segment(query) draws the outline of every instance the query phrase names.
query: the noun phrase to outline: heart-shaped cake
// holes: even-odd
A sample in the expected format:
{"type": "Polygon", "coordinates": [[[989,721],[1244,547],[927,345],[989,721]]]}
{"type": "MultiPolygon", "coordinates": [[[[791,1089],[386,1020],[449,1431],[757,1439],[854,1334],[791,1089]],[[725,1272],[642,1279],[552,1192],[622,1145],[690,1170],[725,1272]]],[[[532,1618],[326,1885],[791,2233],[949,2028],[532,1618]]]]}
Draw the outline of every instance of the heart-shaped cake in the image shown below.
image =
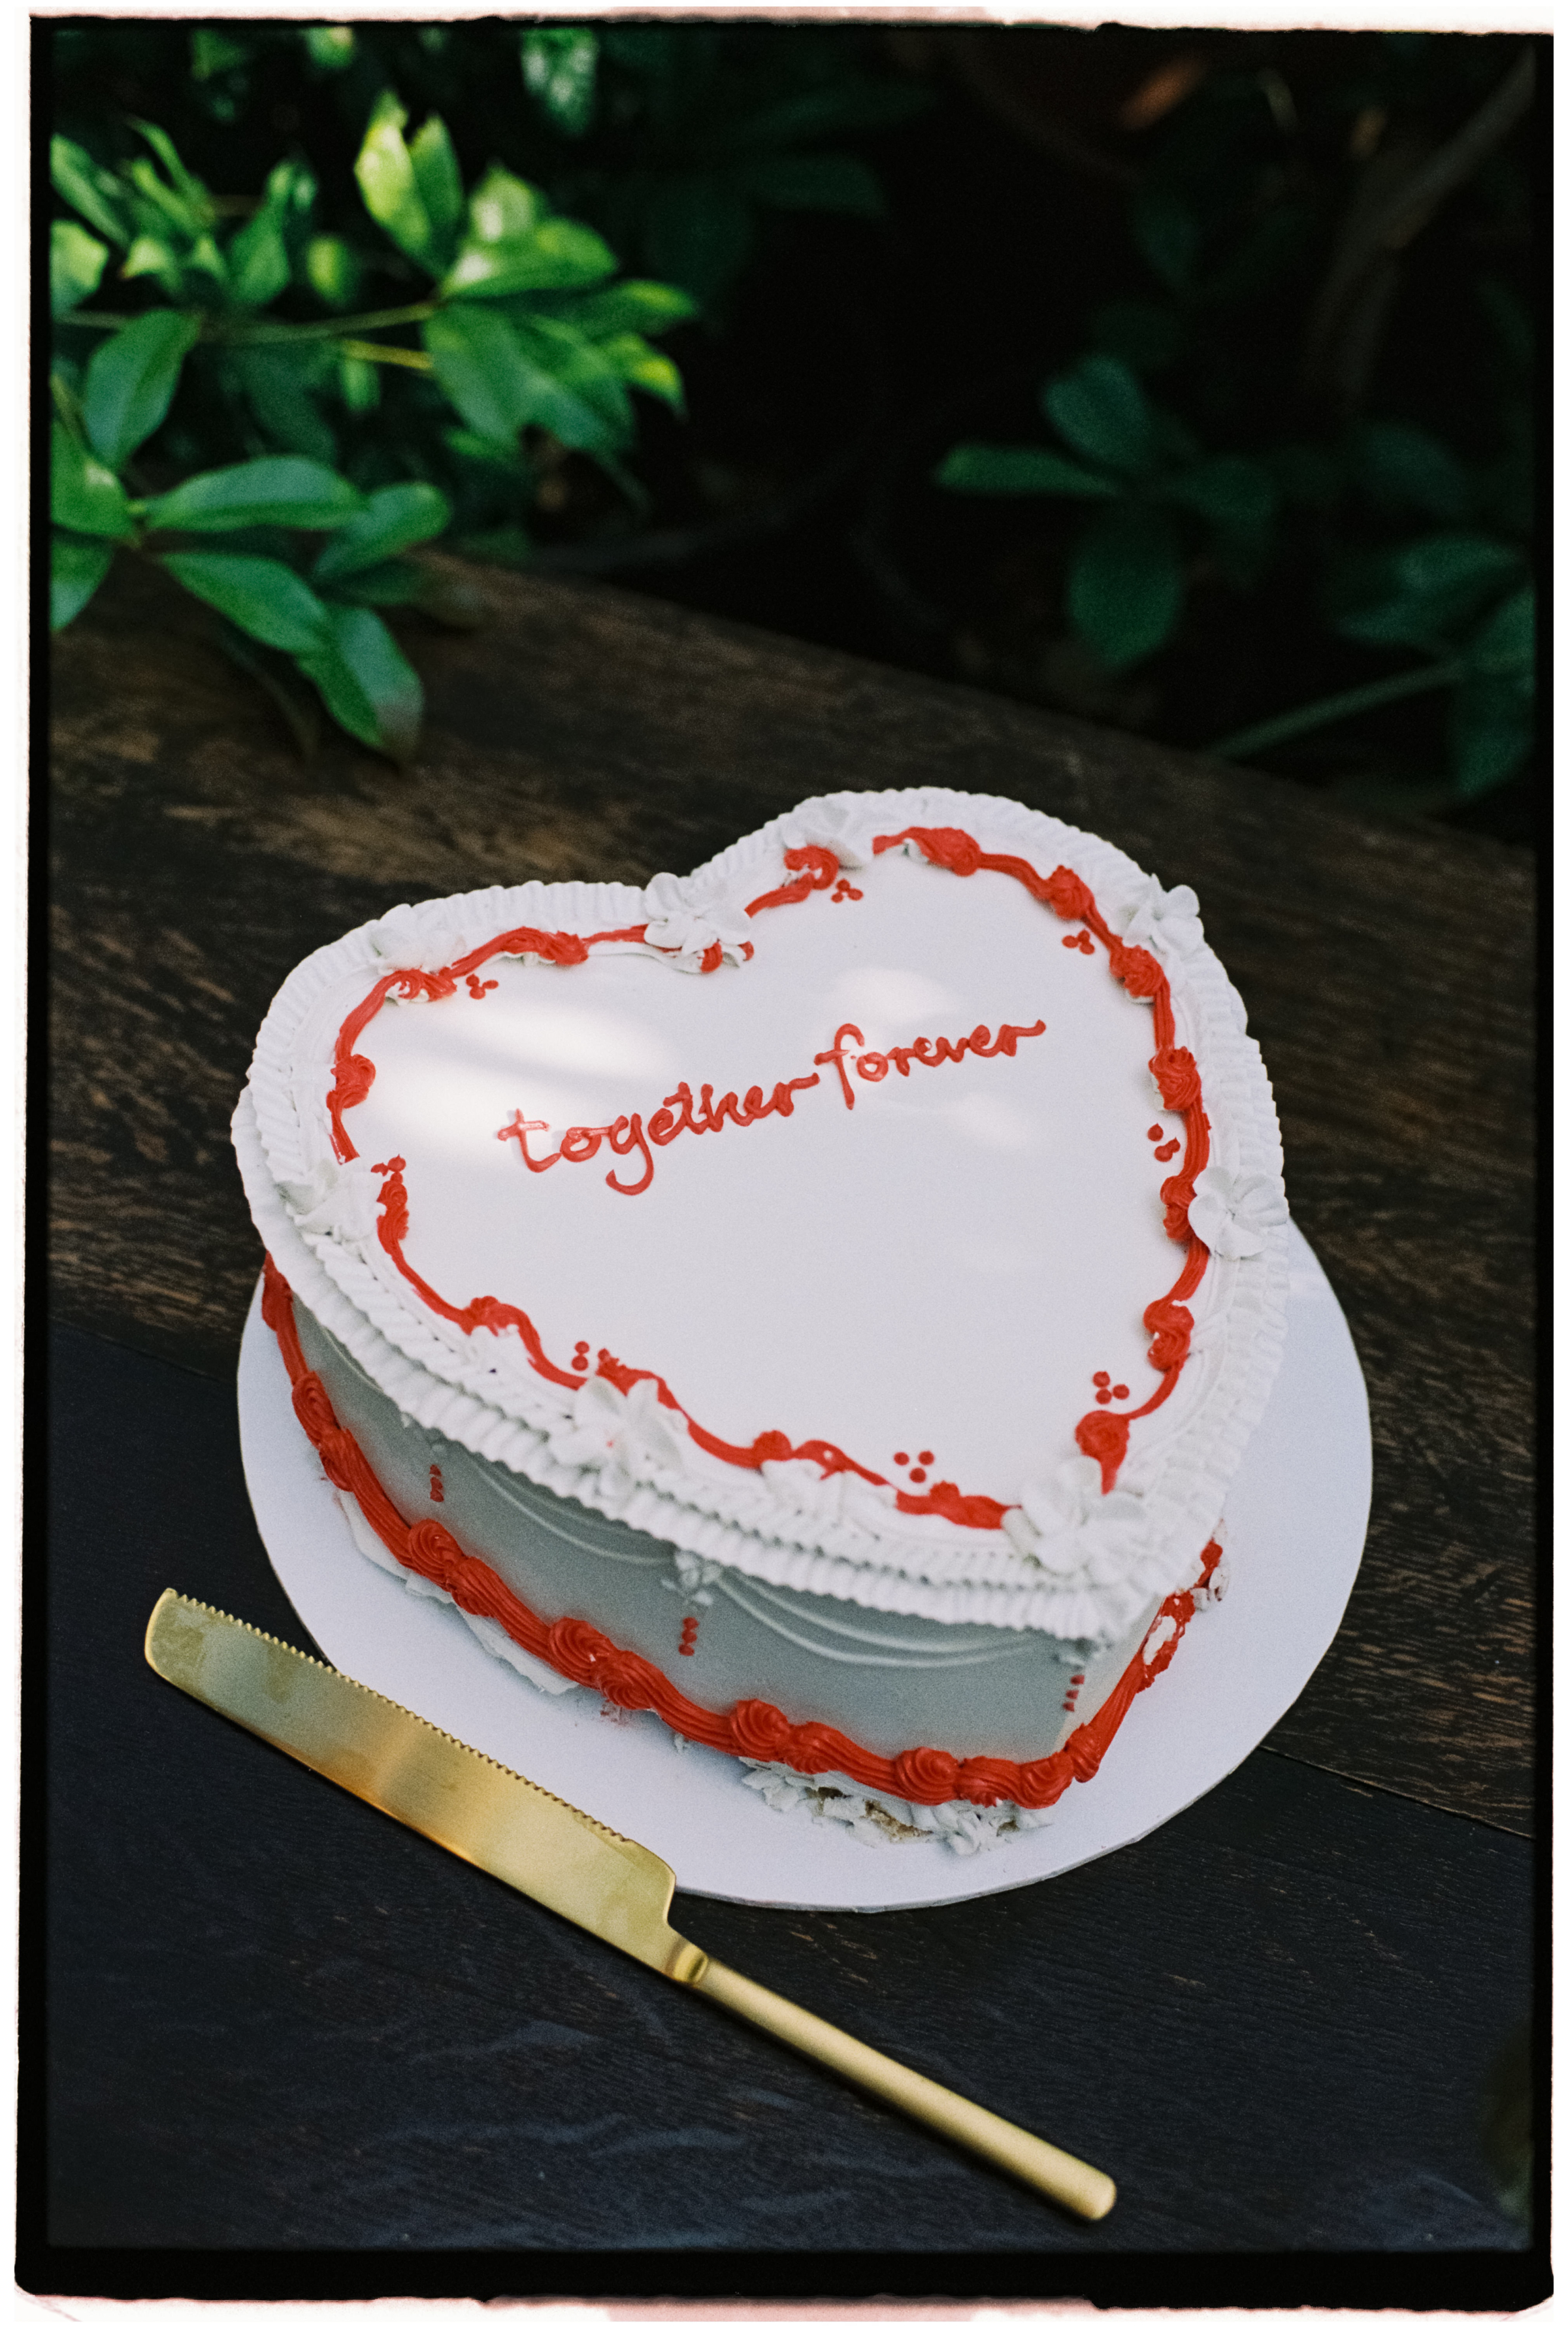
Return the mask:
{"type": "Polygon", "coordinates": [[[1164,889],[1113,846],[1011,802],[925,789],[812,800],[688,876],[632,888],[527,884],[400,908],[306,959],[283,986],[261,1031],[234,1138],[269,1263],[265,1309],[288,1360],[296,1408],[370,1557],[455,1601],[486,1642],[545,1688],[588,1687],[737,1758],[772,1798],[835,1787],[883,1826],[973,1841],[1034,1820],[1096,1766],[1131,1698],[1167,1664],[1193,1611],[1216,1590],[1224,1494],[1276,1372],[1284,1325],[1286,1208],[1272,1098],[1239,1000],[1206,942],[1191,891],[1164,889]]]}

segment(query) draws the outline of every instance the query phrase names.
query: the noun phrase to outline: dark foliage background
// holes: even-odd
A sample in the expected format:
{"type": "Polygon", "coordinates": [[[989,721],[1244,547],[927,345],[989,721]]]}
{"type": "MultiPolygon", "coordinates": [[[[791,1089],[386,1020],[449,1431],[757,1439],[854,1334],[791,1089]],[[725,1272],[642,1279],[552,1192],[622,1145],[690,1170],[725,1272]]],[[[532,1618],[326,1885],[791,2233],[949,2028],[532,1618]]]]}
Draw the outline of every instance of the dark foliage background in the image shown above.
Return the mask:
{"type": "MultiPolygon", "coordinates": [[[[429,381],[392,360],[313,391],[314,448],[184,388],[144,458],[156,488],[211,464],[312,448],[362,489],[418,477],[447,496],[452,548],[619,579],[688,603],[1190,745],[1220,747],[1364,803],[1530,839],[1536,816],[1531,741],[1535,217],[1539,132],[1531,44],[1508,37],[839,25],[202,25],[118,20],[56,27],[50,47],[54,126],[110,172],[146,151],[136,120],[155,122],[229,215],[247,216],[281,157],[305,157],[317,186],[312,231],[341,245],[371,308],[416,296],[398,251],[371,249],[354,165],[379,101],[393,90],[415,128],[439,113],[467,188],[496,162],[601,235],[626,273],[684,290],[694,311],[660,341],[684,380],[685,413],[641,392],[624,457],[521,423],[511,470],[441,434],[429,381]]],[[[300,262],[275,312],[296,321],[333,312],[300,262]]],[[[131,312],[167,293],[108,274],[88,306],[131,312]]]]}

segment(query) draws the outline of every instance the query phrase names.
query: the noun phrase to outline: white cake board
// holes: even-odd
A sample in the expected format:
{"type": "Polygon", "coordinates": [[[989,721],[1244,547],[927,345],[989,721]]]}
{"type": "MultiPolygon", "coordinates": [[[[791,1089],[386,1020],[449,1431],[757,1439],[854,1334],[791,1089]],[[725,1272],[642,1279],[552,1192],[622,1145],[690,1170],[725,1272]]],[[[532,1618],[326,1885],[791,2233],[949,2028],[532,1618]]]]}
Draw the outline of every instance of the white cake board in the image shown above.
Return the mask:
{"type": "Polygon", "coordinates": [[[874,1844],[806,1813],[775,1811],[743,1783],[732,1759],[698,1746],[681,1751],[653,1713],[624,1714],[585,1690],[549,1698],[484,1649],[455,1608],[414,1594],[361,1554],[315,1452],[293,1415],[286,1370],[256,1297],[246,1325],[238,1379],[242,1457],[258,1526],[277,1576],[306,1629],[337,1667],[662,1855],[684,1891],[761,1906],[864,1910],[934,1905],[1025,1886],[1136,1841],[1174,1816],[1235,1769],[1296,1699],[1334,1637],[1360,1562],[1371,1494],[1371,1441],[1365,1387],[1346,1321],[1310,1247],[1291,1228],[1287,1338],[1280,1378],[1227,1498],[1224,1532],[1230,1583],[1225,1599],[1197,1614],[1169,1667],[1133,1703],[1094,1780],[1069,1787],[1050,1824],[964,1857],[936,1839],[874,1844]]]}

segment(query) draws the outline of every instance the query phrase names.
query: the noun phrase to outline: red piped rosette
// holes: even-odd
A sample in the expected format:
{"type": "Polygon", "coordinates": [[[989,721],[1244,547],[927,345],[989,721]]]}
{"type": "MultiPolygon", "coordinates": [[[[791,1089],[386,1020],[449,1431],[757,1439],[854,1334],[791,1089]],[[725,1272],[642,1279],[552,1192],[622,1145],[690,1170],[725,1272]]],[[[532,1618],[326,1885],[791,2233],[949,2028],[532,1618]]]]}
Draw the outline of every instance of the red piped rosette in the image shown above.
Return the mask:
{"type": "Polygon", "coordinates": [[[1216,1542],[1207,1545],[1196,1587],[1167,1596],[1141,1645],[1101,1708],[1053,1754],[1027,1763],[992,1757],[957,1758],[943,1749],[919,1745],[889,1759],[863,1749],[840,1731],[822,1723],[793,1724],[782,1710],[763,1700],[744,1700],[723,1714],[699,1706],[642,1655],[618,1646],[587,1621],[568,1617],[546,1625],[485,1562],[465,1551],[443,1523],[428,1518],[405,1523],[352,1432],[339,1423],[321,1378],[307,1367],[296,1328],[292,1291],[268,1255],[265,1267],[262,1315],[278,1344],[290,1381],[294,1410],[333,1486],[354,1496],[368,1523],[398,1562],[446,1591],[464,1612],[493,1620],[520,1646],[574,1683],[589,1686],[618,1708],[652,1711],[681,1736],[731,1755],[785,1765],[803,1774],[840,1773],[861,1786],[928,1806],[956,1801],[1042,1809],[1057,1802],[1072,1781],[1092,1778],[1133,1701],[1167,1667],[1196,1610],[1194,1590],[1205,1584],[1222,1556],[1216,1542]],[[1144,1650],[1168,1620],[1171,1629],[1146,1658],[1144,1650]]]}
{"type": "MultiPolygon", "coordinates": [[[[1200,1074],[1191,1051],[1178,1046],[1169,980],[1156,958],[1144,948],[1123,944],[1105,924],[1089,884],[1064,864],[1044,876],[1020,856],[988,853],[961,828],[914,826],[874,838],[873,854],[912,845],[929,863],[965,879],[983,871],[1012,878],[1060,919],[1083,924],[1083,948],[1104,945],[1112,975],[1130,995],[1151,1004],[1156,1047],[1149,1063],[1166,1108],[1185,1119],[1185,1152],[1179,1169],[1160,1185],[1168,1236],[1188,1249],[1180,1275],[1144,1312],[1150,1364],[1161,1380],[1140,1408],[1118,1413],[1093,1409],[1075,1427],[1075,1444],[1100,1467],[1103,1492],[1110,1492],[1126,1458],[1131,1425],[1160,1409],[1173,1393],[1189,1353],[1194,1319],[1187,1305],[1205,1274],[1209,1252],[1189,1228],[1188,1208],[1210,1153],[1200,1074]]],[[[340,1162],[358,1155],[343,1118],[371,1089],[376,1069],[353,1045],[390,995],[439,1000],[498,955],[531,956],[564,969],[583,965],[595,947],[613,943],[647,944],[644,924],[581,935],[522,927],[504,931],[442,969],[397,969],[382,976],[341,1024],[334,1050],[333,1080],[326,1103],[340,1162]]],[[[395,1157],[372,1167],[381,1179],[378,1242],[427,1309],[469,1334],[515,1327],[535,1372],[559,1386],[577,1390],[584,1377],[550,1358],[530,1317],[519,1306],[490,1295],[455,1306],[412,1268],[403,1250],[410,1221],[404,1158],[395,1157]]],[[[877,1487],[892,1485],[831,1441],[817,1437],[795,1447],[781,1430],[764,1430],[748,1447],[729,1443],[699,1424],[661,1375],[601,1353],[597,1370],[624,1391],[642,1379],[654,1381],[661,1404],[683,1417],[695,1444],[720,1462],[754,1472],[768,1462],[811,1460],[825,1478],[848,1470],[877,1487]]],[[[943,1480],[919,1495],[897,1490],[897,1511],[976,1530],[999,1531],[1009,1506],[943,1480]]],[[[746,916],[802,902],[832,885],[840,869],[832,851],[809,844],[784,851],[784,867],[797,878],[749,901],[746,916]]],[[[701,958],[704,974],[720,968],[721,949],[715,945],[701,958]]]]}

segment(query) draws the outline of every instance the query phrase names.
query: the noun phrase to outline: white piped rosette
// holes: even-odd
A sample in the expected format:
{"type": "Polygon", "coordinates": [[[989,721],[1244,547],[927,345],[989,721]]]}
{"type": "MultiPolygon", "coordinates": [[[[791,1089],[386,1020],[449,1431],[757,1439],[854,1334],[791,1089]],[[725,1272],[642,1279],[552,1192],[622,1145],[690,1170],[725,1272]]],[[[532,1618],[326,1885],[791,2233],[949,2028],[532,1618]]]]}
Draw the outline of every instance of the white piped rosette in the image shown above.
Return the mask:
{"type": "Polygon", "coordinates": [[[1278,1130],[1266,1075],[1237,995],[1204,938],[1196,897],[1184,884],[1167,891],[1111,844],[1012,802],[931,788],[838,796],[803,804],[683,879],[663,873],[641,892],[621,885],[529,884],[399,908],[308,957],[286,982],[263,1025],[234,1123],[234,1141],[257,1227],[297,1297],[402,1412],[491,1462],[671,1544],[680,1558],[877,1609],[1110,1642],[1151,1597],[1190,1583],[1249,1430],[1262,1413],[1283,1344],[1286,1214],[1278,1130]],[[1045,1464],[998,1531],[898,1511],[895,1488],[794,1459],[741,1470],[706,1453],[647,1381],[624,1392],[598,1374],[568,1391],[538,1375],[514,1332],[466,1334],[409,1296],[376,1240],[378,1183],[364,1160],[336,1161],[325,1103],[338,1029],[374,983],[397,968],[430,975],[519,927],[579,934],[643,929],[615,944],[691,974],[714,958],[743,971],[756,938],[746,903],[798,878],[786,853],[826,850],[847,873],[873,865],[875,836],[915,826],[980,828],[987,851],[1019,855],[1045,872],[1063,863],[1089,884],[1113,932],[1152,955],[1169,977],[1181,1039],[1197,1055],[1215,1136],[1188,1219],[1209,1251],[1210,1284],[1178,1410],[1137,1425],[1127,1460],[1108,1493],[1086,1457],[1045,1464]]]}

